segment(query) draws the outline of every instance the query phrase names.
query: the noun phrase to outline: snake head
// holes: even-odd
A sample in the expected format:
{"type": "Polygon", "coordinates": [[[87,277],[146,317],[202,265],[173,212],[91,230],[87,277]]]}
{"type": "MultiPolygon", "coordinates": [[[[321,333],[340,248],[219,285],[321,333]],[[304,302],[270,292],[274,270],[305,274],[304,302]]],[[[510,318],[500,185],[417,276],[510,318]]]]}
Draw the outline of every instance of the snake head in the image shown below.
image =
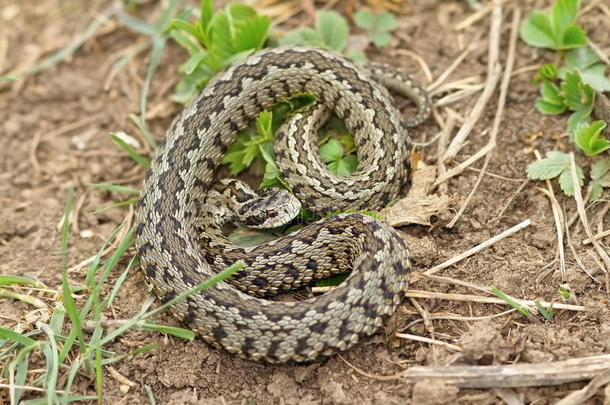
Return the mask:
{"type": "Polygon", "coordinates": [[[257,196],[243,205],[248,209],[240,209],[240,222],[247,226],[258,229],[265,228],[273,228],[285,225],[297,216],[301,207],[300,201],[286,190],[278,188],[266,188],[257,190],[253,193],[257,196]]]}

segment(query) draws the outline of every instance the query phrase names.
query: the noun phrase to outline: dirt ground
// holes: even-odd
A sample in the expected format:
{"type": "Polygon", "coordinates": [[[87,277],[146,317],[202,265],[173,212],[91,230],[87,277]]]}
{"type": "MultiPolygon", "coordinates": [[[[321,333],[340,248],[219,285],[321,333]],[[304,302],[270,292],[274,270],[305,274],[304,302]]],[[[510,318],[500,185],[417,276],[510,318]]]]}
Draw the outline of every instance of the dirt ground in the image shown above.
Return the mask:
{"type": "MultiPolygon", "coordinates": [[[[548,198],[540,190],[544,183],[525,180],[525,167],[535,159],[533,150],[571,149],[564,132],[568,117],[542,116],[533,106],[539,92],[532,82],[534,71],[527,70],[512,77],[497,146],[483,180],[464,215],[451,230],[444,226],[456,211],[440,219],[432,229],[416,226],[400,228],[412,248],[414,272],[424,271],[529,218],[531,226],[438,273],[482,286],[494,286],[516,298],[560,302],[559,284],[568,284],[577,304],[593,309],[588,312],[555,310],[555,322],[534,322],[517,313],[491,318],[508,307],[465,301],[430,299],[407,300],[385,330],[341,355],[310,364],[268,365],[243,361],[196,340],[187,342],[147,331],[130,331],[107,348],[121,354],[150,342],[160,342],[159,350],[129,358],[115,365],[116,372],[136,384],[128,389],[105,369],[104,402],[109,403],[148,403],[145,386],[149,386],[159,403],[226,404],[440,404],[444,403],[483,404],[503,403],[501,391],[461,389],[443,384],[411,384],[401,380],[384,381],[362,375],[346,363],[375,376],[393,375],[414,365],[531,363],[598,355],[610,351],[610,335],[607,280],[591,245],[583,245],[586,234],[578,220],[569,230],[573,245],[589,276],[578,265],[574,256],[566,246],[566,273],[564,281],[559,271],[555,226],[548,198]],[[481,320],[431,320],[435,339],[460,346],[462,350],[385,337],[396,331],[430,337],[431,329],[424,326],[415,304],[430,316],[457,315],[481,320]]],[[[127,115],[139,112],[140,91],[150,56],[145,51],[112,76],[110,66],[130,47],[148,40],[111,21],[67,61],[21,81],[0,83],[0,274],[16,274],[38,279],[54,289],[60,285],[58,228],[68,188],[75,187],[75,207],[68,266],[74,265],[96,253],[105,238],[124,219],[127,209],[114,209],[93,216],[92,212],[121,200],[123,196],[86,187],[86,183],[107,182],[139,188],[144,171],[113,144],[108,133],[121,130],[146,143],[127,115]]],[[[464,1],[431,2],[420,0],[407,2],[391,49],[369,52],[370,58],[404,67],[424,82],[420,66],[401,50],[408,49],[424,58],[435,79],[472,43],[472,51],[446,81],[474,76],[481,83],[487,70],[489,15],[460,31],[454,26],[473,13],[464,1]]],[[[83,3],[71,0],[4,0],[0,9],[0,72],[31,65],[45,55],[65,45],[110,3],[99,0],[83,3]]],[[[159,140],[181,107],[168,101],[172,86],[180,78],[177,68],[187,56],[175,43],[169,43],[150,92],[148,123],[159,140]]],[[[135,315],[148,294],[141,271],[130,273],[108,318],[124,318],[135,315]]],[[[585,384],[573,383],[551,387],[508,390],[512,396],[528,404],[550,404],[585,384]]],[[[496,96],[487,105],[466,146],[459,152],[457,163],[465,160],[486,145],[497,104],[496,96]]],[[[592,40],[607,52],[610,42],[610,18],[597,7],[590,7],[579,20],[592,40]]],[[[457,211],[475,184],[479,171],[469,169],[443,185],[457,211]]],[[[36,316],[28,304],[0,298],[0,326],[18,328],[27,316],[36,316]]],[[[555,55],[518,42],[515,70],[552,61],[555,55]]],[[[506,59],[512,6],[520,6],[524,13],[549,4],[542,1],[505,2],[500,59],[506,59]]],[[[416,290],[482,295],[464,286],[422,280],[409,287],[416,290]]],[[[589,207],[587,213],[595,232],[610,226],[606,200],[589,207]]],[[[410,134],[419,143],[433,138],[440,130],[433,119],[410,134]]],[[[153,22],[161,7],[154,1],[137,8],[137,16],[153,22]]],[[[478,93],[449,107],[466,117],[478,97],[478,93]]],[[[567,219],[576,212],[574,201],[555,192],[567,219]]],[[[434,165],[437,143],[422,148],[423,160],[434,165]]],[[[76,388],[82,393],[94,393],[92,380],[82,377],[76,388]]],[[[70,274],[75,282],[83,282],[85,269],[70,274]]],[[[158,322],[177,324],[170,315],[157,317],[158,322]]],[[[127,264],[126,260],[112,277],[117,277],[127,264]]],[[[481,168],[482,160],[472,167],[481,168]]]]}

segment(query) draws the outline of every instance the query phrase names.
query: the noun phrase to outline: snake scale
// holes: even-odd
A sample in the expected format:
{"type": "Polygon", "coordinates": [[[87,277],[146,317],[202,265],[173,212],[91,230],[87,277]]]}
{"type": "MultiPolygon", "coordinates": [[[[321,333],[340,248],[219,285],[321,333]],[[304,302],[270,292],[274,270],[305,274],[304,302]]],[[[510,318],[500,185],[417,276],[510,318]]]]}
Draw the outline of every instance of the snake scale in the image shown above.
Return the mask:
{"type": "MultiPolygon", "coordinates": [[[[260,51],[239,62],[212,80],[173,122],[145,179],[136,215],[136,244],[145,276],[159,299],[166,301],[204,281],[235,260],[243,259],[247,265],[229,279],[172,306],[172,313],[209,343],[245,358],[270,362],[307,361],[345,349],[377,330],[401,301],[409,279],[410,265],[407,247],[395,230],[378,220],[361,214],[341,214],[323,219],[268,243],[249,248],[231,245],[198,218],[215,202],[206,201],[213,191],[219,194],[233,187],[231,181],[219,182],[214,178],[224,154],[239,132],[257,117],[260,112],[291,96],[302,93],[314,94],[322,107],[299,112],[290,117],[276,133],[275,152],[279,168],[295,195],[306,207],[321,214],[336,210],[379,209],[396,196],[408,181],[410,142],[405,129],[422,121],[429,112],[427,95],[405,74],[378,64],[363,68],[336,54],[315,48],[281,47],[260,51]],[[352,176],[344,177],[331,173],[320,160],[315,134],[325,108],[333,111],[353,134],[358,148],[358,169],[352,176]],[[297,302],[278,302],[259,298],[305,285],[315,279],[352,270],[351,274],[339,287],[324,295],[297,302]],[[418,103],[419,115],[410,122],[402,119],[386,89],[404,93],[418,103]]],[[[262,210],[270,217],[299,209],[293,207],[262,210]]],[[[273,193],[257,192],[267,203],[279,198],[273,193]]],[[[233,201],[242,202],[238,189],[233,201]]]]}

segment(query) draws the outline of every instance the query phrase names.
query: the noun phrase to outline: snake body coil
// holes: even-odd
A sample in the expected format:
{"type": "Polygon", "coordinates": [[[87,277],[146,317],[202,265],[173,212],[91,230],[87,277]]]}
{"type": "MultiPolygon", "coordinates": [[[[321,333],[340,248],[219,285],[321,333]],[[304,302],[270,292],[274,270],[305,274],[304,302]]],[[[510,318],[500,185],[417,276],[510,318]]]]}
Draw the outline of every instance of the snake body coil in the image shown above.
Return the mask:
{"type": "MultiPolygon", "coordinates": [[[[401,301],[409,278],[410,264],[406,246],[396,231],[378,220],[359,214],[342,214],[319,221],[287,236],[253,248],[243,248],[224,244],[197,219],[214,182],[214,175],[227,149],[239,131],[247,126],[260,112],[293,95],[306,92],[314,94],[321,104],[335,113],[354,136],[358,149],[359,167],[351,177],[341,177],[329,172],[319,158],[314,133],[319,121],[320,109],[293,115],[276,134],[276,157],[283,176],[306,207],[320,213],[341,209],[378,209],[396,196],[409,177],[409,144],[406,127],[383,85],[395,91],[408,76],[392,78],[389,74],[378,83],[365,71],[340,56],[313,48],[276,48],[261,51],[238,63],[210,82],[198,97],[174,120],[145,180],[137,213],[136,240],[142,267],[157,296],[165,301],[213,276],[219,269],[241,258],[247,265],[230,280],[191,296],[172,307],[172,312],[206,341],[243,357],[271,362],[304,361],[346,349],[377,330],[401,301]],[[305,285],[312,280],[348,270],[353,271],[340,287],[322,296],[298,302],[275,302],[256,298],[305,285]]],[[[425,96],[418,86],[407,82],[407,89],[425,110],[425,96]]]]}

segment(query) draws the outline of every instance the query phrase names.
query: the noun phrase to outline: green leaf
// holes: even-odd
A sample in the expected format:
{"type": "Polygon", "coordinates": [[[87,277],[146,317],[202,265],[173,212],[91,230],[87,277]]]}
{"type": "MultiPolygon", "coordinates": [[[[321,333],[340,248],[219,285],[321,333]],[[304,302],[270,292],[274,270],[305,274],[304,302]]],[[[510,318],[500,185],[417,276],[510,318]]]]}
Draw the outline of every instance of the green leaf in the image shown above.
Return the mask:
{"type": "Polygon", "coordinates": [[[610,142],[601,136],[602,130],[606,127],[606,123],[603,121],[595,121],[587,126],[581,126],[577,128],[574,139],[576,144],[588,157],[593,156],[603,152],[604,151],[610,149],[610,142]]]}
{"type": "Polygon", "coordinates": [[[340,141],[335,139],[330,139],[329,141],[320,147],[320,156],[323,162],[327,164],[340,160],[343,156],[344,150],[343,152],[343,147],[340,141]]]}
{"type": "Polygon", "coordinates": [[[550,14],[550,21],[556,38],[561,38],[563,34],[575,21],[580,4],[580,0],[556,0],[551,9],[550,14]]]}
{"type": "Polygon", "coordinates": [[[543,99],[538,99],[535,103],[536,108],[543,114],[555,115],[563,113],[568,107],[562,104],[558,105],[550,103],[543,99]]]}
{"type": "Polygon", "coordinates": [[[576,48],[570,50],[565,53],[565,59],[564,59],[566,67],[573,70],[577,70],[581,71],[586,69],[592,66],[600,61],[600,60],[596,53],[588,46],[584,46],[576,48]]]}
{"type": "Polygon", "coordinates": [[[366,63],[368,60],[364,52],[360,50],[348,49],[346,52],[346,56],[353,60],[354,62],[359,63],[366,63]]]}
{"type": "Polygon", "coordinates": [[[584,110],[590,112],[592,111],[595,99],[595,92],[590,86],[583,83],[578,72],[576,71],[566,72],[564,81],[561,85],[561,90],[565,104],[566,104],[571,111],[579,111],[584,110]]]}
{"type": "Polygon", "coordinates": [[[191,55],[191,56],[182,66],[183,71],[188,75],[193,73],[201,63],[204,59],[206,57],[206,53],[204,51],[196,53],[195,53],[191,55]]]}
{"type": "Polygon", "coordinates": [[[362,28],[367,30],[371,30],[375,28],[376,18],[372,11],[367,9],[362,9],[357,12],[354,16],[354,21],[356,25],[362,28]]]}
{"type": "Polygon", "coordinates": [[[326,278],[316,281],[315,284],[318,287],[328,287],[337,286],[341,284],[349,275],[350,274],[335,274],[326,278]]]}
{"type": "Polygon", "coordinates": [[[396,18],[392,13],[386,11],[377,15],[375,22],[375,29],[378,31],[390,31],[396,29],[398,25],[396,18]]]}
{"type": "Polygon", "coordinates": [[[184,32],[201,41],[199,37],[200,34],[195,26],[190,24],[189,22],[179,18],[175,18],[171,20],[168,31],[175,30],[180,30],[184,32]]]}
{"type": "Polygon", "coordinates": [[[331,162],[328,166],[329,170],[330,170],[338,175],[343,176],[348,176],[352,174],[357,168],[358,161],[356,155],[348,155],[334,162],[331,162]]]}
{"type": "Polygon", "coordinates": [[[388,32],[376,31],[377,32],[372,32],[369,34],[372,41],[375,45],[375,46],[380,47],[379,48],[388,46],[390,44],[392,37],[388,32]]]}
{"type": "Polygon", "coordinates": [[[338,52],[342,52],[347,44],[349,32],[348,24],[345,18],[336,12],[332,11],[321,11],[316,14],[316,29],[319,33],[324,43],[330,49],[338,52]]]}
{"type": "Polygon", "coordinates": [[[200,7],[200,26],[204,36],[202,39],[202,43],[207,47],[209,47],[209,40],[208,38],[209,26],[214,14],[213,0],[201,0],[200,7]]]}
{"type": "MultiPolygon", "coordinates": [[[[562,190],[566,196],[570,197],[574,195],[574,190],[571,173],[569,167],[560,175],[559,179],[559,183],[562,190]]],[[[577,165],[576,169],[578,180],[581,188],[584,183],[584,173],[582,169],[577,165]]]]}
{"type": "Polygon", "coordinates": [[[169,35],[181,46],[187,50],[191,54],[195,54],[201,52],[201,47],[189,36],[180,31],[172,30],[169,35]]]}
{"type": "Polygon", "coordinates": [[[569,49],[583,46],[587,45],[587,38],[585,32],[579,27],[574,25],[569,27],[565,32],[561,41],[561,45],[555,49],[569,49]]]}
{"type": "Polygon", "coordinates": [[[265,138],[271,139],[273,135],[272,128],[272,124],[273,116],[272,112],[268,110],[265,110],[258,115],[256,122],[256,128],[259,135],[265,138]]]}
{"type": "Polygon", "coordinates": [[[610,92],[610,79],[605,75],[606,65],[602,63],[597,64],[581,72],[581,77],[583,82],[587,84],[597,91],[601,93],[606,92],[610,92]]]}
{"type": "Polygon", "coordinates": [[[267,37],[269,29],[271,25],[271,20],[265,16],[254,16],[242,22],[236,23],[235,36],[235,48],[236,52],[240,52],[252,49],[260,50],[261,49],[267,37]]]}
{"type": "Polygon", "coordinates": [[[541,86],[540,90],[544,100],[548,103],[558,106],[563,106],[564,104],[562,98],[560,94],[560,89],[550,81],[544,81],[541,86]]]}
{"type": "Polygon", "coordinates": [[[537,78],[542,80],[551,81],[556,79],[558,75],[558,70],[557,66],[553,63],[549,63],[547,64],[543,64],[539,69],[537,73],[537,78]]]}
{"type": "Polygon", "coordinates": [[[570,164],[569,155],[562,152],[554,151],[549,151],[546,155],[547,157],[538,161],[536,161],[530,164],[527,169],[527,174],[528,178],[541,180],[554,178],[558,176],[564,171],[569,170],[570,164]]]}
{"type": "Polygon", "coordinates": [[[552,27],[548,17],[543,13],[539,11],[533,11],[528,17],[526,21],[520,25],[520,35],[522,40],[531,46],[547,48],[555,48],[556,42],[552,27]]]}
{"type": "Polygon", "coordinates": [[[590,172],[591,181],[590,185],[592,189],[590,201],[594,201],[598,200],[604,188],[610,188],[610,158],[604,158],[596,161],[592,164],[590,172]]]}
{"type": "Polygon", "coordinates": [[[568,129],[570,132],[570,140],[573,142],[574,134],[579,127],[584,125],[588,125],[590,122],[590,111],[585,110],[581,110],[573,113],[568,120],[568,129]]]}
{"type": "Polygon", "coordinates": [[[309,27],[305,27],[288,32],[284,37],[280,38],[279,43],[282,45],[308,45],[322,47],[324,46],[324,42],[319,32],[309,27]]]}

